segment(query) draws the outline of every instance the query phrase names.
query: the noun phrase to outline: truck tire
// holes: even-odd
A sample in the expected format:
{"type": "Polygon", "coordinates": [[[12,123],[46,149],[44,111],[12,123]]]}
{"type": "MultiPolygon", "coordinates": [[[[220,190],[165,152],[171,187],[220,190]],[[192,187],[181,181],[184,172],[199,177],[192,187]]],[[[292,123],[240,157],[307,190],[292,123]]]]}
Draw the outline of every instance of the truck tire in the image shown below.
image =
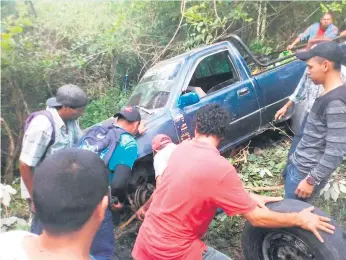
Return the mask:
{"type": "MultiPolygon", "coordinates": [[[[243,231],[243,241],[242,239],[243,252],[246,260],[346,260],[346,233],[332,219],[331,224],[336,227],[334,234],[328,234],[322,231],[320,231],[325,243],[321,243],[311,232],[298,228],[287,228],[275,229],[254,227],[247,221],[243,231]]],[[[305,208],[312,206],[305,202],[290,199],[266,205],[272,210],[278,212],[298,212],[305,208]]],[[[315,207],[314,213],[324,216],[328,216],[324,212],[315,207]]]]}

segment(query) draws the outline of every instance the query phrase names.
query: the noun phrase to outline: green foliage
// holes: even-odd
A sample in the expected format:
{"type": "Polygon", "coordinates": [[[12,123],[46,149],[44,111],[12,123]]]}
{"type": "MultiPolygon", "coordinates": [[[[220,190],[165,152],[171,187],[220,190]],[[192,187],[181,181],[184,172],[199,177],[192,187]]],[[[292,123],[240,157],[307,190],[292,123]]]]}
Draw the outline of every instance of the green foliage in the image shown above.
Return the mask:
{"type": "Polygon", "coordinates": [[[100,122],[112,116],[117,112],[125,105],[127,101],[127,97],[123,91],[118,88],[110,88],[103,94],[97,99],[90,102],[86,108],[84,116],[80,120],[81,128],[83,129],[100,122]]]}
{"type": "MultiPolygon", "coordinates": [[[[342,28],[342,22],[346,23],[344,14],[346,2],[329,2],[321,5],[317,2],[272,2],[264,1],[267,5],[267,21],[265,35],[260,37],[261,41],[256,40],[256,22],[258,15],[258,2],[216,1],[186,1],[184,10],[180,1],[115,1],[111,2],[79,1],[1,1],[1,54],[2,116],[11,128],[16,141],[16,155],[18,155],[24,121],[27,113],[44,108],[46,99],[55,94],[56,89],[64,84],[71,83],[78,85],[85,89],[92,100],[101,99],[100,105],[112,89],[117,89],[123,87],[123,78],[127,73],[130,85],[135,85],[146,70],[158,61],[174,56],[201,44],[212,44],[231,32],[241,36],[255,52],[266,54],[283,46],[300,31],[313,22],[318,21],[324,7],[335,11],[335,24],[342,28]],[[181,17],[183,17],[182,27],[178,27],[181,17]],[[318,10],[314,14],[311,10],[318,10]]],[[[86,116],[83,126],[91,124],[111,114],[103,109],[96,108],[95,119],[86,116]]],[[[94,113],[92,109],[87,109],[87,113],[94,113]]],[[[1,133],[4,140],[8,137],[1,133]]],[[[124,100],[121,96],[115,100],[124,100]]],[[[119,93],[115,91],[113,97],[119,93]]]]}
{"type": "MultiPolygon", "coordinates": [[[[282,172],[286,164],[287,156],[288,144],[284,142],[279,144],[274,147],[269,147],[262,151],[262,150],[256,155],[252,152],[247,158],[247,162],[240,164],[238,170],[239,176],[246,186],[251,187],[271,186],[278,183],[280,180],[282,172]]],[[[234,164],[238,164],[231,158],[230,163],[234,164]]]]}
{"type": "Polygon", "coordinates": [[[346,14],[345,16],[346,8],[346,0],[341,0],[343,1],[332,1],[324,3],[320,3],[321,11],[322,13],[331,12],[333,13],[333,24],[337,25],[341,31],[342,30],[345,30],[346,28],[340,28],[342,26],[346,27],[346,14]]]}
{"type": "Polygon", "coordinates": [[[190,49],[197,46],[201,44],[210,44],[216,41],[218,37],[226,32],[227,26],[230,26],[234,21],[241,20],[245,22],[250,22],[253,20],[247,12],[243,11],[240,4],[229,3],[225,2],[218,2],[215,7],[214,2],[208,1],[203,1],[201,2],[193,3],[193,5],[186,10],[185,15],[186,18],[184,26],[188,28],[188,38],[184,44],[186,48],[190,49]]]}
{"type": "Polygon", "coordinates": [[[264,55],[270,54],[273,50],[273,48],[269,46],[272,45],[274,41],[273,40],[269,40],[263,41],[259,39],[255,39],[255,40],[251,42],[250,46],[249,46],[251,50],[255,53],[257,53],[266,54],[264,55]]]}
{"type": "Polygon", "coordinates": [[[328,181],[326,185],[322,191],[321,189],[320,196],[324,195],[323,196],[323,198],[327,201],[331,199],[336,203],[339,198],[343,198],[346,199],[346,163],[343,163],[332,175],[332,176],[328,181]]]}
{"type": "Polygon", "coordinates": [[[330,3],[323,4],[325,3],[320,3],[321,8],[324,13],[331,11],[333,12],[342,13],[344,9],[345,11],[346,5],[346,1],[344,0],[343,1],[339,1],[330,3]]]}

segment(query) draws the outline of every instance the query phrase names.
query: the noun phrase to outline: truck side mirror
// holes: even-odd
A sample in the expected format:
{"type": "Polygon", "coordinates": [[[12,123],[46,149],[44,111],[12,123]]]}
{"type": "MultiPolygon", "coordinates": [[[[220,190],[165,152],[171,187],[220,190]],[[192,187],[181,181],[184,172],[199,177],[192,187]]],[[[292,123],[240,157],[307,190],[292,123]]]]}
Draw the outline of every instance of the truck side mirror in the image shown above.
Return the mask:
{"type": "Polygon", "coordinates": [[[201,100],[200,99],[197,93],[193,92],[189,92],[181,95],[178,101],[178,108],[183,108],[197,103],[201,100]]]}

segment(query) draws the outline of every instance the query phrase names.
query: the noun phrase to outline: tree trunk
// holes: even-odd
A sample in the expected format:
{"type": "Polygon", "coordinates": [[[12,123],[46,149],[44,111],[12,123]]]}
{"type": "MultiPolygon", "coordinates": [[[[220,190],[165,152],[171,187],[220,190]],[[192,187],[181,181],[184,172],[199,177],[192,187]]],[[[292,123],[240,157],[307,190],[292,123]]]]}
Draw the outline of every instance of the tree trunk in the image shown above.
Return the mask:
{"type": "Polygon", "coordinates": [[[111,85],[113,88],[116,84],[117,68],[118,63],[118,59],[116,57],[115,51],[113,51],[113,55],[111,63],[110,74],[110,79],[111,85]]]}
{"type": "Polygon", "coordinates": [[[266,1],[264,1],[263,6],[262,18],[261,25],[261,31],[260,35],[261,41],[263,41],[265,37],[266,25],[267,21],[266,23],[267,15],[267,5],[266,1]]]}
{"type": "Polygon", "coordinates": [[[4,173],[4,178],[7,182],[8,183],[12,183],[14,179],[14,172],[15,152],[15,143],[13,134],[11,130],[6,121],[2,118],[0,120],[1,121],[1,125],[3,125],[10,142],[9,141],[8,154],[6,158],[6,165],[4,173]]]}
{"type": "Polygon", "coordinates": [[[256,36],[258,38],[260,37],[261,27],[262,10],[262,9],[262,0],[258,2],[258,14],[257,21],[256,36]]]}
{"type": "Polygon", "coordinates": [[[13,81],[11,81],[12,86],[16,89],[18,94],[20,97],[22,101],[24,106],[24,110],[27,114],[28,116],[31,113],[29,109],[28,105],[24,97],[24,95],[21,89],[18,85],[17,82],[13,81]]]}

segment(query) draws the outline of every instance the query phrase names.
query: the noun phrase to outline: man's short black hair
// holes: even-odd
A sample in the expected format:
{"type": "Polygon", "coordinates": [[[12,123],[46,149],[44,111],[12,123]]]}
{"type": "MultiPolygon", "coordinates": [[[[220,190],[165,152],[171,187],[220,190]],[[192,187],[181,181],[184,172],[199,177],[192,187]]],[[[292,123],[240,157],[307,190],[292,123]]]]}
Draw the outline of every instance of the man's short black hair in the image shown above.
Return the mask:
{"type": "MultiPolygon", "coordinates": [[[[333,69],[339,71],[340,73],[341,69],[342,64],[340,63],[329,61],[331,62],[332,62],[333,66],[333,69]]],[[[325,58],[321,57],[317,57],[319,56],[315,57],[314,57],[316,61],[320,64],[321,64],[325,61],[327,60],[328,62],[329,60],[325,58]]]]}
{"type": "Polygon", "coordinates": [[[33,199],[37,215],[46,231],[52,234],[60,234],[67,233],[79,230],[90,218],[96,207],[107,193],[109,182],[108,183],[109,172],[103,160],[95,153],[81,149],[69,148],[60,151],[48,157],[36,168],[33,183],[33,199]]]}
{"type": "Polygon", "coordinates": [[[195,118],[195,125],[197,133],[208,136],[212,135],[222,139],[227,135],[229,124],[230,122],[229,113],[225,110],[218,104],[210,104],[198,109],[195,118]]]}

